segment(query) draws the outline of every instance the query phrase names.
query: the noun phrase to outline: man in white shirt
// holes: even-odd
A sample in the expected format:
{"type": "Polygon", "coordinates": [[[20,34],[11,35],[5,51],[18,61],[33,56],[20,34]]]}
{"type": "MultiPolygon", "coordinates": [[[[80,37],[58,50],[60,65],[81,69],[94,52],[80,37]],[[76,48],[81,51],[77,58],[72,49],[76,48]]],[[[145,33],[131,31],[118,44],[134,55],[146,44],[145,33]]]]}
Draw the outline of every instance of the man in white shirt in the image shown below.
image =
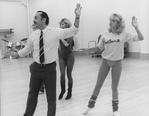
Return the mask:
{"type": "Polygon", "coordinates": [[[81,10],[82,8],[80,4],[77,4],[77,5],[74,12],[75,12],[75,20],[74,25],[70,28],[65,29],[57,28],[52,28],[48,26],[49,22],[49,19],[48,14],[42,11],[38,11],[35,16],[33,21],[35,26],[36,26],[37,30],[32,33],[29,38],[25,47],[21,50],[17,52],[13,52],[10,54],[14,57],[23,57],[30,53],[32,50],[33,52],[33,58],[34,62],[30,65],[30,70],[31,74],[28,97],[27,102],[26,110],[24,114],[24,116],[33,116],[34,113],[36,108],[39,90],[42,82],[43,82],[45,86],[47,99],[48,104],[48,108],[47,116],[55,116],[56,108],[56,62],[55,62],[58,58],[58,49],[59,40],[71,37],[77,34],[78,33],[80,14],[81,16],[81,10]]]}

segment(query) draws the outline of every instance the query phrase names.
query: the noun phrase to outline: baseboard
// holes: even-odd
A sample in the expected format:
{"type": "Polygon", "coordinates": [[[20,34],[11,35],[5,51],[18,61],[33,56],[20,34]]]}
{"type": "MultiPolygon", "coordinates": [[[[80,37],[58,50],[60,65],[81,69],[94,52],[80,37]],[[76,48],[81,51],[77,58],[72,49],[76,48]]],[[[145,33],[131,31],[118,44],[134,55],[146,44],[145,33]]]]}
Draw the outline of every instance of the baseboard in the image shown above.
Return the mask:
{"type": "Polygon", "coordinates": [[[126,57],[134,58],[145,59],[149,59],[149,53],[147,54],[148,53],[144,54],[146,53],[133,52],[128,52],[130,53],[126,54],[126,57]]]}
{"type": "MultiPolygon", "coordinates": [[[[145,59],[149,59],[149,53],[147,54],[136,52],[127,52],[129,53],[125,54],[125,57],[128,58],[134,58],[145,59]]],[[[77,56],[78,56],[82,55],[80,56],[84,55],[82,56],[89,55],[89,52],[75,51],[74,50],[74,54],[77,56]]]]}
{"type": "Polygon", "coordinates": [[[145,59],[149,59],[149,54],[140,54],[140,58],[145,59]]]}
{"type": "Polygon", "coordinates": [[[138,52],[127,52],[129,53],[125,54],[125,57],[136,58],[140,58],[140,53],[138,52]]]}

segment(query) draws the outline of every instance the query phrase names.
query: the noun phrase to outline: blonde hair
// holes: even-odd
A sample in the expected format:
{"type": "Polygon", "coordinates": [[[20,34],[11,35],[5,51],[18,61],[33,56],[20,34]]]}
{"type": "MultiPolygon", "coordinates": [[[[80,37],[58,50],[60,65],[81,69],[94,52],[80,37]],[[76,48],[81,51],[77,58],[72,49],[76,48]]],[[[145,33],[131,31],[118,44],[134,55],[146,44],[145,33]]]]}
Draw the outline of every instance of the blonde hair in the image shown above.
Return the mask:
{"type": "MultiPolygon", "coordinates": [[[[125,28],[125,22],[122,16],[118,14],[114,13],[110,16],[110,20],[113,19],[117,20],[118,22],[118,26],[116,32],[116,34],[120,35],[124,30],[125,28]]],[[[112,32],[111,28],[107,29],[110,31],[108,32],[112,32]]]]}
{"type": "Polygon", "coordinates": [[[69,19],[65,18],[64,18],[58,23],[61,24],[62,22],[65,23],[65,28],[70,28],[72,24],[71,23],[69,19]]]}

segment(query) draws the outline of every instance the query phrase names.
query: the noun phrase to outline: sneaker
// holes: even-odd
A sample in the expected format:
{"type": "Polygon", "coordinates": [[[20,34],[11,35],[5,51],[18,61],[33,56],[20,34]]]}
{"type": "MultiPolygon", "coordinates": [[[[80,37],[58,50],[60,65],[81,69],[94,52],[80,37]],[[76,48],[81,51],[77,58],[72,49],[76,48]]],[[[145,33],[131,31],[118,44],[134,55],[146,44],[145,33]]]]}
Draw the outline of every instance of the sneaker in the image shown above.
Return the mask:
{"type": "Polygon", "coordinates": [[[87,113],[95,107],[95,100],[91,99],[90,98],[87,109],[85,109],[87,110],[83,113],[84,115],[89,114],[87,113]]]}
{"type": "Polygon", "coordinates": [[[83,112],[83,115],[87,115],[89,111],[93,109],[95,107],[91,108],[87,107],[85,112],[83,112]]]}
{"type": "Polygon", "coordinates": [[[118,112],[119,111],[115,111],[114,113],[113,111],[113,116],[120,116],[118,112]]]}

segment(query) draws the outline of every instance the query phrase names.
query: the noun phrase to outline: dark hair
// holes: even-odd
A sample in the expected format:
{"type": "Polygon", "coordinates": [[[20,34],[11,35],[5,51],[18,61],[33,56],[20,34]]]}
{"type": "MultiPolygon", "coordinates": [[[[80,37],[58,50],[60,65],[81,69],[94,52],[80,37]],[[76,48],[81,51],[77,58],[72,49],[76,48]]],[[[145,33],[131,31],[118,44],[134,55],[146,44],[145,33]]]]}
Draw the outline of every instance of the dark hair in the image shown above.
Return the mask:
{"type": "Polygon", "coordinates": [[[45,22],[47,26],[49,23],[49,18],[47,13],[43,11],[37,11],[37,13],[41,13],[41,19],[46,18],[46,22],[45,22]]]}

